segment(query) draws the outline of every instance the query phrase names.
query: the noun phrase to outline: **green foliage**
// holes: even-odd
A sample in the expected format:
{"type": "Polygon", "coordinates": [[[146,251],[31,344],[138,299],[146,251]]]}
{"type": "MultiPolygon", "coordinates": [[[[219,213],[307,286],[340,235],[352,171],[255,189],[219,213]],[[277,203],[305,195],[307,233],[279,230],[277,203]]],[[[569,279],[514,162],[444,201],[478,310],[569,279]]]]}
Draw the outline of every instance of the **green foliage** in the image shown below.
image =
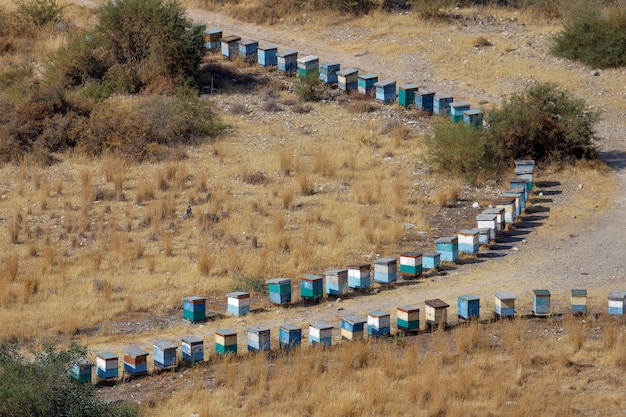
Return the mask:
{"type": "Polygon", "coordinates": [[[558,56],[581,62],[588,66],[598,68],[621,67],[626,66],[626,9],[622,8],[605,17],[593,12],[577,17],[565,25],[564,30],[555,37],[552,53],[558,56]]]}
{"type": "Polygon", "coordinates": [[[43,26],[50,23],[57,23],[61,21],[63,17],[63,7],[59,4],[57,0],[15,0],[16,10],[19,15],[21,15],[37,26],[43,26]]]}
{"type": "Polygon", "coordinates": [[[86,348],[73,343],[67,350],[57,350],[53,345],[46,345],[40,352],[35,352],[34,360],[26,359],[20,352],[16,343],[6,341],[0,344],[0,417],[26,417],[69,416],[76,417],[86,416],[105,417],[131,417],[138,416],[138,409],[128,406],[107,405],[96,396],[95,387],[91,385],[79,384],[69,378],[67,372],[72,361],[84,357],[87,353],[86,348]]]}
{"type": "Polygon", "coordinates": [[[300,99],[306,102],[312,102],[319,101],[322,99],[324,92],[319,79],[319,71],[314,71],[309,73],[304,77],[298,76],[298,79],[294,87],[296,93],[300,99]]]}
{"type": "Polygon", "coordinates": [[[450,0],[410,0],[411,7],[418,15],[421,19],[428,20],[443,20],[447,18],[447,13],[445,9],[450,6],[450,0]]]}
{"type": "Polygon", "coordinates": [[[236,291],[253,292],[262,295],[266,295],[269,293],[265,278],[261,277],[253,276],[247,276],[242,273],[237,273],[233,278],[233,282],[231,286],[231,291],[236,291]]]}
{"type": "Polygon", "coordinates": [[[356,16],[367,14],[378,6],[377,2],[374,0],[314,0],[313,3],[315,9],[320,10],[331,10],[352,14],[356,16]]]}

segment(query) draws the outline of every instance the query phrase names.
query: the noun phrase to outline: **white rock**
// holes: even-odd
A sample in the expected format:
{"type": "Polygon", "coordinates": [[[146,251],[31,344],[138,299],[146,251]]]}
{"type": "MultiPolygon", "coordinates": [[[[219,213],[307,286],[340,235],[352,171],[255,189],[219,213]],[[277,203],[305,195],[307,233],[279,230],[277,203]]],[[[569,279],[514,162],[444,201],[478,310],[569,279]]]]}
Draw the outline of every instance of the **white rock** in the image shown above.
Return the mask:
{"type": "Polygon", "coordinates": [[[478,202],[474,202],[472,205],[472,206],[474,209],[478,209],[480,208],[480,204],[478,202]]]}
{"type": "Polygon", "coordinates": [[[517,251],[521,250],[517,247],[512,247],[512,250],[517,251]]]}

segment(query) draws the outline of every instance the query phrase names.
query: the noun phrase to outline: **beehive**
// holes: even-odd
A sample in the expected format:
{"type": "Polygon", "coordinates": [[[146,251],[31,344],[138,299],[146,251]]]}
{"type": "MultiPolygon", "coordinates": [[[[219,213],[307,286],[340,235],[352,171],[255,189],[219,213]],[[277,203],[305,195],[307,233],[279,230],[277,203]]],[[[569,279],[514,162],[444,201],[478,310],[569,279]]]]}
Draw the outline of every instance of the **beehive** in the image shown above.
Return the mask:
{"type": "Polygon", "coordinates": [[[400,257],[400,274],[406,279],[415,278],[422,274],[422,254],[419,252],[404,252],[400,257]]]}
{"type": "Polygon", "coordinates": [[[322,320],[311,323],[309,327],[309,345],[315,345],[332,346],[332,334],[333,326],[325,321],[322,320]]]}
{"type": "Polygon", "coordinates": [[[241,39],[238,43],[238,49],[239,56],[245,61],[249,63],[258,63],[258,42],[254,40],[246,39],[241,39]]]}
{"type": "Polygon", "coordinates": [[[385,103],[390,103],[395,101],[396,97],[396,81],[388,79],[384,79],[386,80],[379,81],[374,84],[375,90],[375,97],[377,101],[385,103]]]}
{"type": "Polygon", "coordinates": [[[103,380],[113,379],[118,377],[119,360],[118,356],[110,352],[101,352],[97,354],[96,361],[96,373],[97,377],[103,380]]]}
{"type": "Polygon", "coordinates": [[[434,108],[434,99],[435,93],[431,91],[425,90],[415,91],[415,108],[423,111],[432,113],[434,108]]]}
{"type": "Polygon", "coordinates": [[[463,121],[467,124],[478,128],[482,127],[483,119],[483,114],[482,110],[478,109],[471,109],[463,111],[463,121]]]}
{"type": "Polygon", "coordinates": [[[479,241],[479,232],[475,229],[463,229],[458,232],[458,249],[460,253],[473,254],[478,253],[480,244],[479,241]]]}
{"type": "Polygon", "coordinates": [[[515,313],[515,303],[516,297],[512,292],[508,291],[500,291],[495,293],[495,313],[497,317],[513,317],[515,313]]]}
{"type": "Polygon", "coordinates": [[[258,64],[262,66],[267,67],[277,66],[278,60],[278,48],[275,46],[262,46],[258,48],[258,64]]]}
{"type": "Polygon", "coordinates": [[[322,299],[324,294],[323,277],[318,275],[309,274],[301,277],[300,294],[302,299],[311,300],[318,300],[322,299]]]}
{"type": "Polygon", "coordinates": [[[337,74],[340,70],[340,64],[335,62],[330,62],[328,63],[322,63],[319,70],[320,74],[319,75],[320,81],[326,84],[338,84],[338,74],[337,74]]]}
{"type": "Polygon", "coordinates": [[[197,322],[206,321],[206,302],[207,298],[199,296],[189,296],[184,298],[183,299],[184,308],[183,311],[183,318],[193,323],[197,322]]]}
{"type": "Polygon", "coordinates": [[[487,228],[490,230],[489,235],[489,239],[491,240],[495,239],[498,234],[498,220],[496,214],[491,214],[483,212],[477,215],[476,218],[477,228],[487,228]]]}
{"type": "Polygon", "coordinates": [[[430,269],[436,269],[440,268],[441,254],[437,252],[428,252],[422,254],[422,264],[423,270],[430,269]]]}
{"type": "Polygon", "coordinates": [[[351,265],[347,266],[348,272],[348,287],[355,289],[362,289],[370,287],[371,275],[371,264],[359,264],[357,265],[351,265]]]}
{"type": "Polygon", "coordinates": [[[297,60],[298,52],[294,50],[287,50],[277,53],[277,61],[278,71],[288,75],[295,73],[297,70],[297,60]]]}
{"type": "Polygon", "coordinates": [[[492,214],[496,216],[496,236],[500,235],[504,232],[505,226],[505,209],[502,207],[493,207],[495,208],[490,208],[483,210],[482,214],[492,214]]]}
{"type": "Polygon", "coordinates": [[[523,201],[524,192],[520,187],[515,189],[507,189],[501,193],[501,197],[511,197],[515,198],[515,216],[517,217],[521,215],[524,209],[525,205],[523,201]]]}
{"type": "Polygon", "coordinates": [[[587,289],[571,289],[571,309],[573,313],[586,314],[587,310],[587,289]]]}
{"type": "Polygon", "coordinates": [[[522,159],[518,160],[514,160],[514,162],[515,168],[526,169],[533,171],[535,167],[535,161],[530,159],[520,160],[522,159]]]}
{"type": "Polygon", "coordinates": [[[389,284],[387,283],[397,282],[397,262],[396,258],[379,258],[374,261],[374,282],[389,284]]]}
{"type": "Polygon", "coordinates": [[[406,107],[410,106],[415,104],[415,94],[419,89],[418,85],[412,84],[401,84],[398,89],[398,102],[401,106],[406,107]]]}
{"type": "Polygon", "coordinates": [[[302,330],[301,328],[291,324],[284,324],[280,326],[279,333],[279,347],[283,350],[288,351],[297,347],[300,346],[302,337],[302,330]]]}
{"type": "Polygon", "coordinates": [[[522,179],[527,179],[529,182],[529,191],[532,191],[534,183],[533,184],[533,179],[535,164],[535,160],[514,160],[515,167],[514,171],[517,178],[522,179]]]}
{"type": "Polygon", "coordinates": [[[425,300],[425,307],[426,325],[432,328],[441,326],[445,326],[447,323],[447,310],[449,305],[442,300],[438,299],[434,299],[430,300],[425,300]]]}
{"type": "Polygon", "coordinates": [[[94,364],[86,358],[76,358],[70,365],[69,372],[69,376],[76,381],[80,383],[90,383],[92,380],[92,369],[94,364]]]}
{"type": "Polygon", "coordinates": [[[398,330],[409,331],[414,332],[419,330],[420,324],[420,309],[417,307],[409,305],[405,306],[397,307],[397,317],[396,322],[398,330]]]}
{"type": "Polygon", "coordinates": [[[481,246],[485,246],[489,247],[491,239],[492,229],[491,229],[487,227],[478,227],[474,229],[478,232],[479,241],[479,245],[481,246]]]}
{"type": "Polygon", "coordinates": [[[204,361],[204,345],[203,340],[198,337],[191,335],[182,337],[181,342],[182,357],[182,361],[189,363],[193,363],[200,362],[204,361]]]}
{"type": "Polygon", "coordinates": [[[608,296],[608,315],[624,315],[624,308],[626,304],[626,291],[620,290],[612,290],[608,296]]]}
{"type": "Polygon", "coordinates": [[[177,365],[177,345],[168,340],[159,340],[154,342],[153,348],[154,358],[153,356],[154,366],[162,369],[174,367],[177,365]]]}
{"type": "Polygon", "coordinates": [[[235,35],[231,35],[226,37],[221,38],[221,52],[223,56],[230,59],[234,58],[238,56],[239,48],[238,42],[241,40],[241,37],[235,35]]]}
{"type": "Polygon", "coordinates": [[[457,311],[458,317],[465,320],[478,319],[480,316],[480,300],[478,297],[471,295],[463,295],[458,297],[457,307],[457,311]]]}
{"type": "Polygon", "coordinates": [[[454,262],[458,261],[459,257],[459,253],[458,238],[456,235],[451,237],[442,237],[435,240],[436,247],[436,251],[440,254],[441,261],[450,262],[454,262]]]}
{"type": "Polygon", "coordinates": [[[262,351],[269,351],[271,347],[270,328],[265,326],[255,325],[248,328],[248,350],[253,352],[262,351]]]}
{"type": "Polygon", "coordinates": [[[501,197],[493,201],[496,208],[504,208],[504,217],[505,223],[514,223],[516,219],[516,211],[517,213],[516,204],[516,197],[501,197]]]}
{"type": "Polygon", "coordinates": [[[302,78],[306,78],[312,76],[317,77],[319,72],[319,58],[313,55],[310,55],[297,59],[298,75],[302,78]]]}
{"type": "Polygon", "coordinates": [[[221,330],[215,330],[215,348],[217,353],[223,355],[230,353],[237,354],[237,334],[235,331],[228,329],[221,330]]]}
{"type": "Polygon", "coordinates": [[[204,48],[211,51],[218,51],[220,48],[222,36],[222,30],[218,28],[210,28],[204,31],[204,48]]]}
{"type": "Polygon", "coordinates": [[[533,292],[533,314],[536,316],[546,316],[551,314],[550,306],[550,291],[545,289],[534,289],[533,292]]]}
{"type": "Polygon", "coordinates": [[[463,112],[470,109],[470,102],[454,102],[450,104],[450,117],[453,122],[461,122],[463,119],[463,112]]]}
{"type": "Polygon", "coordinates": [[[131,346],[124,351],[124,371],[131,375],[139,375],[147,373],[147,356],[150,354],[137,346],[131,346]]]}
{"type": "Polygon", "coordinates": [[[358,70],[353,68],[349,68],[347,69],[341,70],[337,72],[338,83],[338,87],[340,90],[348,92],[349,91],[356,90],[358,87],[358,70]]]}
{"type": "Polygon", "coordinates": [[[376,91],[375,85],[378,81],[378,76],[374,74],[369,73],[363,74],[358,76],[357,85],[358,93],[368,96],[374,96],[376,91]]]}
{"type": "Polygon", "coordinates": [[[246,292],[236,291],[238,292],[226,293],[227,301],[227,313],[237,316],[244,316],[250,312],[250,293],[246,292]]]}
{"type": "Polygon", "coordinates": [[[356,315],[347,315],[342,317],[341,328],[341,336],[343,340],[347,340],[351,341],[364,339],[364,331],[366,320],[356,315]]]}
{"type": "Polygon", "coordinates": [[[447,116],[450,115],[450,105],[454,100],[453,96],[449,95],[443,95],[436,94],[433,98],[433,113],[439,115],[443,115],[447,116]]]}
{"type": "Polygon", "coordinates": [[[276,278],[265,281],[268,285],[269,299],[270,302],[278,305],[282,305],[287,304],[291,302],[291,280],[287,278],[276,278]]]}
{"type": "Polygon", "coordinates": [[[509,184],[511,188],[515,188],[520,187],[524,189],[524,201],[527,202],[530,196],[529,181],[528,179],[524,179],[517,178],[509,180],[509,184]]]}
{"type": "Polygon", "coordinates": [[[374,310],[376,311],[369,312],[367,316],[368,334],[375,337],[384,336],[390,335],[390,314],[386,312],[379,310],[374,310]]]}
{"type": "Polygon", "coordinates": [[[334,269],[325,272],[325,290],[327,295],[340,296],[348,293],[348,269],[334,269]]]}

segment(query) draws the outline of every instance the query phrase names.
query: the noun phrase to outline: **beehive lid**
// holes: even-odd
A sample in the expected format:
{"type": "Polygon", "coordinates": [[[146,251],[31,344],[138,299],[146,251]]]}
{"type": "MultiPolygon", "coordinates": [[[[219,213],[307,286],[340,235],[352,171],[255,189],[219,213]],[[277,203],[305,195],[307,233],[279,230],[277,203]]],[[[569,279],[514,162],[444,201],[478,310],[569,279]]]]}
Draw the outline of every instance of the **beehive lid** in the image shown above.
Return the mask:
{"type": "Polygon", "coordinates": [[[466,301],[479,301],[480,299],[479,297],[472,295],[467,294],[459,296],[459,299],[466,301]]]}
{"type": "Polygon", "coordinates": [[[341,70],[337,72],[337,75],[341,76],[345,76],[354,74],[358,72],[358,70],[354,68],[346,68],[348,69],[341,70]]]}
{"type": "Polygon", "coordinates": [[[307,56],[297,59],[297,62],[304,63],[318,60],[318,57],[313,55],[307,55],[307,56]]]}
{"type": "Polygon", "coordinates": [[[395,84],[395,82],[394,80],[386,79],[385,80],[379,81],[374,84],[374,86],[379,87],[383,87],[395,84]]]}
{"type": "Polygon", "coordinates": [[[493,207],[495,208],[490,208],[483,210],[483,214],[501,214],[504,212],[504,208],[497,208],[493,207]]]}
{"type": "Polygon", "coordinates": [[[468,116],[472,116],[479,115],[483,113],[482,110],[478,109],[470,109],[465,111],[464,110],[463,114],[468,116]]]}
{"type": "Polygon", "coordinates": [[[436,245],[437,244],[442,243],[449,244],[447,243],[452,243],[459,240],[457,236],[452,236],[454,237],[441,237],[435,240],[436,245]]]}
{"type": "Polygon", "coordinates": [[[609,300],[618,301],[623,301],[626,297],[626,291],[620,290],[613,290],[609,293],[608,298],[609,300]]]}
{"type": "Polygon", "coordinates": [[[264,325],[256,324],[258,325],[253,325],[248,328],[249,331],[256,333],[269,332],[270,330],[270,328],[264,325]]]}
{"type": "Polygon", "coordinates": [[[371,265],[369,264],[354,264],[352,265],[348,265],[347,268],[349,269],[353,269],[366,270],[371,269],[371,265]]]}
{"type": "Polygon", "coordinates": [[[323,67],[333,67],[340,66],[340,63],[336,62],[325,62],[320,65],[323,67]]]}
{"type": "Polygon", "coordinates": [[[510,291],[498,291],[500,292],[496,292],[495,295],[498,299],[503,300],[516,300],[516,298],[514,294],[510,291]]]}
{"type": "Polygon", "coordinates": [[[419,86],[415,84],[402,84],[399,88],[403,90],[418,90],[419,88],[419,86]]]}
{"type": "Polygon", "coordinates": [[[524,187],[518,186],[514,186],[516,187],[512,187],[506,190],[506,192],[520,193],[524,193],[525,190],[524,187]]]}
{"type": "Polygon", "coordinates": [[[197,301],[204,301],[208,298],[207,297],[197,296],[187,296],[189,297],[184,297],[183,300],[189,302],[193,303],[197,301]]]}
{"type": "Polygon", "coordinates": [[[511,204],[515,202],[515,197],[508,197],[504,196],[495,200],[494,199],[494,204],[511,204]]]}
{"type": "Polygon", "coordinates": [[[366,320],[356,315],[347,315],[343,317],[342,316],[342,320],[346,321],[353,324],[361,324],[366,322],[366,320]]]}
{"type": "Polygon", "coordinates": [[[294,331],[301,330],[301,328],[297,326],[290,323],[285,323],[280,326],[280,328],[281,328],[288,331],[294,331]]]}
{"type": "Polygon", "coordinates": [[[266,281],[267,284],[284,284],[292,281],[288,278],[275,278],[266,281]]]}
{"type": "Polygon", "coordinates": [[[226,37],[222,37],[221,42],[226,43],[236,42],[240,40],[241,38],[241,37],[234,35],[230,35],[226,37]]]}
{"type": "Polygon", "coordinates": [[[416,252],[412,251],[410,252],[406,252],[402,254],[402,256],[409,257],[418,257],[422,256],[421,252],[416,252]]]}
{"type": "Polygon", "coordinates": [[[585,289],[572,289],[571,291],[571,295],[574,296],[586,296],[587,294],[587,290],[585,289]]]}
{"type": "Polygon", "coordinates": [[[476,218],[477,221],[492,221],[496,219],[498,215],[494,214],[488,213],[483,212],[483,213],[477,215],[476,218]]]}
{"type": "Polygon", "coordinates": [[[435,93],[429,90],[418,90],[420,91],[416,91],[415,94],[421,96],[433,95],[433,97],[435,93]]]}
{"type": "Polygon", "coordinates": [[[533,292],[536,296],[550,296],[550,291],[546,289],[534,289],[533,292]]]}
{"type": "Polygon", "coordinates": [[[221,29],[217,28],[210,28],[206,30],[205,33],[211,35],[215,34],[219,34],[223,32],[221,29]]]}
{"type": "Polygon", "coordinates": [[[451,107],[456,108],[468,108],[470,107],[470,103],[468,102],[454,102],[450,104],[451,107]]]}
{"type": "Polygon", "coordinates": [[[345,274],[347,273],[347,269],[332,269],[334,270],[329,270],[325,272],[324,271],[324,275],[340,275],[345,274]]]}
{"type": "Polygon", "coordinates": [[[383,317],[391,315],[387,312],[386,312],[379,310],[373,310],[375,311],[368,312],[368,315],[376,317],[383,317]]]}
{"type": "Polygon", "coordinates": [[[521,184],[526,183],[526,184],[530,182],[530,180],[525,178],[513,178],[512,180],[511,178],[509,182],[515,184],[521,184]]]}
{"type": "Polygon", "coordinates": [[[331,324],[323,320],[318,320],[320,321],[317,321],[310,323],[310,326],[320,330],[327,329],[332,329],[333,327],[331,324]]]}
{"type": "Polygon", "coordinates": [[[131,346],[124,350],[124,354],[133,357],[147,356],[149,353],[145,351],[137,346],[131,346]]]}
{"type": "Polygon", "coordinates": [[[159,340],[154,342],[154,347],[158,348],[164,351],[166,350],[175,349],[177,348],[177,345],[173,343],[169,340],[163,339],[164,340],[159,340]]]}
{"type": "Polygon", "coordinates": [[[359,78],[366,80],[370,80],[376,78],[377,78],[377,76],[376,74],[368,73],[366,74],[359,75],[359,78]]]}
{"type": "Polygon", "coordinates": [[[277,48],[276,46],[270,45],[265,45],[267,46],[262,46],[257,49],[261,50],[265,50],[263,51],[270,50],[276,50],[277,48]]]}
{"type": "Polygon", "coordinates": [[[440,299],[433,299],[431,300],[426,300],[425,303],[428,306],[435,308],[446,308],[450,306],[442,300],[440,299]]]}
{"type": "Polygon", "coordinates": [[[395,263],[397,262],[396,258],[381,258],[374,260],[374,263],[377,264],[388,264],[395,263]]]}
{"type": "Polygon", "coordinates": [[[193,335],[189,335],[187,336],[183,336],[181,340],[182,342],[190,345],[192,344],[201,343],[202,341],[203,340],[198,337],[193,335]]]}
{"type": "Polygon", "coordinates": [[[464,235],[470,235],[472,236],[478,234],[478,233],[477,229],[462,229],[457,233],[464,235]]]}
{"type": "Polygon", "coordinates": [[[295,50],[289,49],[288,50],[282,51],[278,53],[279,58],[280,57],[284,57],[298,54],[299,53],[295,50]]]}
{"type": "Polygon", "coordinates": [[[228,293],[225,295],[229,298],[245,298],[250,296],[250,293],[248,292],[237,291],[235,292],[228,293]]]}
{"type": "Polygon", "coordinates": [[[514,163],[516,167],[520,166],[521,165],[530,165],[534,166],[536,161],[528,159],[530,160],[515,160],[514,163]]]}
{"type": "Polygon", "coordinates": [[[397,309],[405,312],[414,311],[419,311],[419,307],[411,305],[407,305],[405,306],[401,306],[397,309]]]}
{"type": "Polygon", "coordinates": [[[440,253],[436,252],[427,252],[422,255],[425,257],[439,257],[440,255],[440,253]]]}
{"type": "Polygon", "coordinates": [[[72,365],[78,366],[78,367],[82,369],[89,368],[94,366],[94,363],[88,359],[84,357],[79,357],[81,358],[77,358],[72,361],[72,365]]]}
{"type": "Polygon", "coordinates": [[[119,357],[117,355],[110,352],[101,352],[97,354],[97,357],[105,360],[116,359],[119,357]]]}
{"type": "Polygon", "coordinates": [[[236,332],[230,329],[222,329],[221,330],[217,330],[214,332],[218,335],[223,336],[229,336],[236,335],[236,332]]]}
{"type": "Polygon", "coordinates": [[[453,97],[452,95],[444,94],[436,94],[435,97],[436,99],[441,100],[449,100],[453,99],[453,97]]]}
{"type": "Polygon", "coordinates": [[[306,274],[308,275],[303,275],[302,278],[306,280],[318,280],[323,279],[323,277],[318,275],[312,274],[306,274]]]}
{"type": "Polygon", "coordinates": [[[251,45],[258,44],[258,41],[253,40],[249,39],[243,39],[239,41],[239,44],[244,45],[251,45]]]}

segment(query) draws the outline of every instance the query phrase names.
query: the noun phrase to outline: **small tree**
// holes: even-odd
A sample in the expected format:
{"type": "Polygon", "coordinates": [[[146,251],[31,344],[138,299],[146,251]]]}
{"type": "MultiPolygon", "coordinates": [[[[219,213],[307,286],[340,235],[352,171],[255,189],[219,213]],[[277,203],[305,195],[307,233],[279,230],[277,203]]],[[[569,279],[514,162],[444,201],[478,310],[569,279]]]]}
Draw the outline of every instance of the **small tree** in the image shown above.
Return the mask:
{"type": "Polygon", "coordinates": [[[37,26],[42,26],[51,23],[56,23],[61,21],[63,16],[63,7],[55,0],[16,0],[15,4],[17,13],[23,16],[28,20],[37,26]]]}

